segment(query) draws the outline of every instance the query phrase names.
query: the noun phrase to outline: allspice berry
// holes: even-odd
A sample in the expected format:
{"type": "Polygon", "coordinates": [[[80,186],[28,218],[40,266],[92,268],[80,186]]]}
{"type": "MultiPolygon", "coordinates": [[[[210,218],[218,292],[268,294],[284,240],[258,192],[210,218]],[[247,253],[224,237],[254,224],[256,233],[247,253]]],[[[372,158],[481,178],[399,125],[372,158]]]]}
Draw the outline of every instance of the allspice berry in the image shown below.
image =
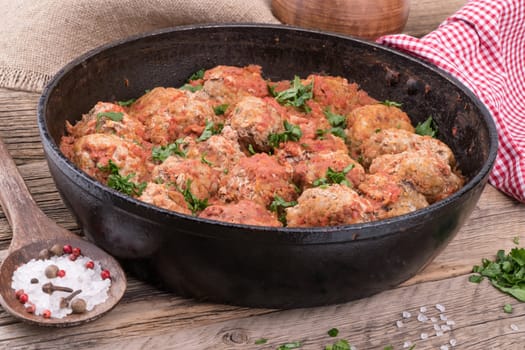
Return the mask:
{"type": "Polygon", "coordinates": [[[72,301],[70,306],[71,306],[73,313],[79,314],[82,313],[86,312],[86,302],[84,299],[80,298],[77,298],[72,301]]]}
{"type": "Polygon", "coordinates": [[[50,265],[45,268],[45,274],[47,278],[53,278],[57,277],[57,274],[59,270],[58,266],[54,265],[50,265]]]}
{"type": "Polygon", "coordinates": [[[39,260],[45,260],[49,258],[50,257],[50,253],[48,249],[44,249],[39,252],[38,257],[39,260]]]}
{"type": "Polygon", "coordinates": [[[49,250],[50,253],[55,256],[61,256],[63,253],[63,246],[59,244],[54,244],[49,250]]]}

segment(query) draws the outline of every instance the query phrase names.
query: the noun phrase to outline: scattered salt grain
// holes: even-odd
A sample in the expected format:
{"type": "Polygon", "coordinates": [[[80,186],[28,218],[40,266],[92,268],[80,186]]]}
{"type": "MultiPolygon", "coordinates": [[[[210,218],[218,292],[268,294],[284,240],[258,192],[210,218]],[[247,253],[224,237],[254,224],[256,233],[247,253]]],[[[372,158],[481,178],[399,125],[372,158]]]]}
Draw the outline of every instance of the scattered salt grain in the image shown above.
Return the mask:
{"type": "Polygon", "coordinates": [[[439,320],[435,317],[431,317],[430,319],[432,323],[435,323],[439,320]]]}
{"type": "Polygon", "coordinates": [[[442,345],[441,347],[440,345],[440,350],[449,350],[449,349],[448,345],[442,345]]]}
{"type": "Polygon", "coordinates": [[[396,321],[396,325],[399,329],[400,328],[404,326],[404,324],[401,320],[397,320],[399,321],[396,321]]]}
{"type": "Polygon", "coordinates": [[[23,289],[28,296],[28,301],[24,306],[35,305],[34,315],[43,315],[45,310],[51,311],[51,317],[56,318],[62,318],[72,313],[71,307],[60,308],[60,299],[67,296],[71,293],[57,291],[47,295],[42,289],[42,285],[50,282],[54,284],[82,291],[78,296],[86,301],[86,311],[90,311],[97,305],[106,301],[108,297],[108,291],[111,283],[111,279],[102,279],[101,275],[102,269],[99,262],[95,262],[93,270],[86,268],[85,264],[92,259],[80,255],[75,261],[70,260],[68,255],[54,256],[47,259],[39,260],[33,259],[17,268],[13,274],[11,287],[15,290],[23,289]],[[46,277],[45,272],[46,267],[53,264],[66,272],[65,276],[58,278],[50,278],[46,277]],[[31,283],[30,281],[35,278],[38,279],[39,283],[31,283]]]}
{"type": "Polygon", "coordinates": [[[441,325],[441,330],[444,331],[449,331],[451,330],[450,326],[446,325],[441,325]]]}
{"type": "Polygon", "coordinates": [[[518,331],[519,329],[519,327],[515,324],[511,324],[510,327],[513,331],[518,331]]]}
{"type": "Polygon", "coordinates": [[[408,348],[412,346],[412,343],[409,341],[405,341],[403,345],[403,348],[408,348]]]}
{"type": "Polygon", "coordinates": [[[424,340],[428,339],[428,333],[421,333],[420,336],[421,339],[424,340]]]}
{"type": "Polygon", "coordinates": [[[411,313],[407,311],[403,311],[402,316],[404,318],[409,318],[411,317],[411,313]]]}
{"type": "Polygon", "coordinates": [[[350,350],[357,350],[357,347],[356,347],[352,345],[350,345],[350,350]]]}
{"type": "Polygon", "coordinates": [[[417,319],[419,320],[417,321],[424,322],[428,321],[428,317],[425,315],[421,313],[419,313],[417,319]]]}
{"type": "Polygon", "coordinates": [[[447,325],[451,326],[455,325],[455,322],[452,320],[447,320],[446,323],[447,325]]]}
{"type": "Polygon", "coordinates": [[[443,336],[444,334],[444,332],[440,330],[436,331],[436,336],[439,337],[443,336]]]}
{"type": "Polygon", "coordinates": [[[439,331],[441,330],[441,328],[438,324],[434,324],[434,326],[433,324],[434,330],[439,331]]]}
{"type": "Polygon", "coordinates": [[[448,317],[446,315],[442,314],[440,314],[440,319],[443,321],[447,321],[448,317]]]}
{"type": "Polygon", "coordinates": [[[445,307],[441,304],[436,304],[435,306],[438,311],[443,312],[445,311],[445,307]]]}
{"type": "Polygon", "coordinates": [[[421,313],[425,313],[427,310],[428,309],[424,306],[422,306],[421,308],[420,306],[420,311],[421,313]]]}
{"type": "Polygon", "coordinates": [[[453,338],[449,340],[450,345],[454,347],[456,346],[457,342],[457,340],[453,338]]]}

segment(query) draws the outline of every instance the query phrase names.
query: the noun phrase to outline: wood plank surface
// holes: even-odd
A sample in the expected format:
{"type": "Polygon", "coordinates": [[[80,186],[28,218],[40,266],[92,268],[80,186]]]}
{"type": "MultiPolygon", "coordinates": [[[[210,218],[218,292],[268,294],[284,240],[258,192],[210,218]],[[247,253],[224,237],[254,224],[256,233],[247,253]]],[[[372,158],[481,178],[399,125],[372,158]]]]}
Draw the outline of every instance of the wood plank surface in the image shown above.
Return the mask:
{"type": "MultiPolygon", "coordinates": [[[[448,246],[427,268],[399,287],[364,299],[342,304],[313,308],[289,310],[256,309],[198,302],[159,290],[129,276],[127,292],[115,309],[97,321],[81,326],[64,329],[50,329],[22,324],[0,309],[0,349],[211,349],[275,349],[282,344],[300,340],[303,349],[320,349],[340,338],[346,339],[357,349],[383,349],[391,344],[394,350],[401,349],[409,342],[416,345],[415,350],[444,348],[477,350],[484,349],[525,349],[525,304],[499,292],[485,281],[478,285],[467,282],[471,268],[485,257],[492,258],[498,249],[509,249],[515,246],[513,240],[516,236],[525,243],[525,206],[500,193],[491,186],[487,186],[470,219],[448,246]],[[447,326],[440,316],[448,320],[450,329],[437,336],[434,325],[447,326]],[[424,314],[430,319],[423,323],[416,319],[423,306],[427,309],[424,314]],[[327,332],[332,327],[338,328],[340,332],[337,338],[328,337],[327,332]],[[504,313],[502,308],[507,302],[513,306],[512,314],[504,313]],[[260,338],[268,339],[264,345],[253,344],[260,338]],[[436,309],[436,304],[442,304],[446,309],[443,313],[436,309]],[[402,317],[403,310],[411,313],[409,320],[402,317]],[[429,339],[421,339],[425,332],[429,339]]],[[[6,143],[20,171],[36,201],[46,214],[63,226],[78,232],[78,227],[60,199],[49,173],[40,143],[36,121],[36,110],[39,94],[0,89],[0,135],[6,143]]],[[[421,36],[435,27],[466,1],[413,1],[406,32],[412,35],[421,36]]],[[[11,231],[5,216],[0,209],[0,258],[4,258],[11,236],[11,231]]]]}

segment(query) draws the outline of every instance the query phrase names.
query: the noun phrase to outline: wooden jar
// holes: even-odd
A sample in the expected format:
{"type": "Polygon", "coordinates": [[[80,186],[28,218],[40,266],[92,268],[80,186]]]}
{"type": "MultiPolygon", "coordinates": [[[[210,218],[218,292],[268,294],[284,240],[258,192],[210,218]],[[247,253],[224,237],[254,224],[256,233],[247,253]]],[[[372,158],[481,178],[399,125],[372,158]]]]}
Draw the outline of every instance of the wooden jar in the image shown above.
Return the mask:
{"type": "Polygon", "coordinates": [[[366,39],[373,40],[382,35],[400,33],[403,29],[408,19],[410,0],[272,0],[272,12],[282,22],[286,24],[308,28],[341,33],[366,39]]]}

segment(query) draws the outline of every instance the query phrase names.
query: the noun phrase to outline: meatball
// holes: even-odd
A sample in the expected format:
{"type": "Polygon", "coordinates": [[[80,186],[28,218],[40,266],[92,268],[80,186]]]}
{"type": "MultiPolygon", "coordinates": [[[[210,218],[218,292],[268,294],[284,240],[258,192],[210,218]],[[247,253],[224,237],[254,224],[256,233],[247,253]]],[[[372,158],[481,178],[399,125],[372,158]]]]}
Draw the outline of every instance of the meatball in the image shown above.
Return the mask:
{"type": "Polygon", "coordinates": [[[374,219],[374,206],[367,198],[360,197],[358,193],[346,185],[334,184],[335,185],[310,188],[305,190],[297,200],[298,204],[292,207],[286,208],[286,216],[288,227],[330,226],[367,222],[374,219]]]}
{"type": "Polygon", "coordinates": [[[249,200],[242,200],[237,203],[217,204],[209,206],[199,214],[199,217],[204,218],[233,223],[252,225],[269,226],[278,227],[283,225],[277,218],[275,214],[269,211],[260,204],[249,200]]]}
{"type": "Polygon", "coordinates": [[[417,191],[424,194],[429,204],[449,196],[461,188],[464,182],[463,178],[454,173],[449,164],[430,151],[426,150],[421,150],[417,151],[407,151],[391,155],[389,154],[380,156],[374,159],[371,164],[369,170],[370,174],[383,173],[394,175],[399,179],[411,183],[417,191]]]}
{"type": "Polygon", "coordinates": [[[203,90],[213,101],[214,105],[221,105],[223,104],[232,105],[236,104],[241,97],[251,95],[257,97],[263,97],[268,95],[268,90],[266,81],[262,78],[261,71],[261,67],[256,65],[249,65],[245,67],[238,67],[220,65],[205,71],[203,81],[203,90]]]}
{"type": "Polygon", "coordinates": [[[334,152],[338,152],[347,153],[348,151],[343,139],[330,134],[321,139],[301,139],[300,142],[286,142],[281,144],[279,148],[275,150],[275,154],[281,163],[288,163],[295,167],[300,162],[311,158],[315,153],[334,152]]]}
{"type": "Polygon", "coordinates": [[[267,152],[271,151],[272,147],[269,143],[269,135],[281,133],[285,130],[283,124],[284,121],[282,108],[274,99],[268,98],[261,98],[250,96],[245,96],[235,106],[229,122],[231,126],[238,134],[240,144],[246,151],[251,145],[255,151],[262,152],[267,152]]]}
{"type": "Polygon", "coordinates": [[[297,197],[296,188],[292,181],[292,176],[293,170],[289,164],[279,164],[275,157],[270,156],[265,153],[259,153],[249,157],[241,158],[238,163],[230,171],[223,180],[222,185],[218,193],[219,198],[226,202],[236,202],[244,199],[248,199],[256,202],[266,207],[274,200],[275,196],[279,196],[286,201],[292,201],[297,197]]]}
{"type": "Polygon", "coordinates": [[[377,102],[373,98],[369,97],[366,100],[367,95],[366,92],[360,90],[357,84],[348,82],[346,78],[330,76],[311,75],[307,79],[313,79],[314,83],[313,88],[313,99],[317,102],[324,108],[330,108],[333,113],[345,115],[354,109],[363,105],[363,102],[367,104],[377,102]]]}
{"type": "Polygon", "coordinates": [[[134,102],[129,108],[129,114],[133,117],[138,119],[143,123],[154,115],[157,114],[166,109],[169,104],[184,95],[185,95],[184,91],[170,87],[166,88],[162,87],[156,87],[146,93],[134,102]]]}
{"type": "Polygon", "coordinates": [[[374,134],[368,139],[364,141],[361,147],[363,164],[369,165],[374,158],[384,154],[394,154],[406,151],[415,151],[425,149],[433,153],[448,163],[451,167],[455,167],[455,158],[453,153],[447,145],[441,141],[430,136],[423,136],[401,129],[386,129],[374,134]]]}
{"type": "Polygon", "coordinates": [[[86,135],[95,133],[114,134],[126,139],[133,141],[142,142],[144,135],[144,126],[137,120],[131,117],[125,112],[124,108],[116,104],[104,102],[98,102],[88,113],[83,115],[82,119],[73,126],[67,122],[67,130],[70,135],[76,138],[86,135]]]}
{"type": "Polygon", "coordinates": [[[327,183],[333,182],[333,172],[342,174],[349,185],[354,187],[363,181],[365,175],[365,171],[363,167],[344,152],[324,152],[320,153],[313,153],[310,158],[299,162],[294,169],[294,179],[299,186],[307,188],[315,185],[315,182],[324,180],[327,183]]]}
{"type": "MultiPolygon", "coordinates": [[[[188,148],[186,156],[189,158],[198,159],[206,163],[215,169],[223,173],[227,173],[239,160],[241,158],[245,156],[236,140],[225,136],[228,135],[234,135],[227,131],[218,135],[214,135],[202,142],[192,142],[188,148]]],[[[226,130],[229,127],[225,127],[226,130]]]]}
{"type": "Polygon", "coordinates": [[[199,159],[188,159],[175,156],[170,156],[162,163],[154,168],[152,174],[152,180],[158,182],[172,184],[180,191],[189,190],[193,196],[201,200],[207,199],[215,195],[219,186],[219,172],[211,167],[207,164],[199,159]]]}
{"type": "Polygon", "coordinates": [[[395,176],[381,173],[375,174],[367,175],[364,181],[359,184],[358,189],[364,196],[377,203],[378,207],[376,211],[378,219],[384,219],[408,213],[428,206],[428,203],[424,195],[416,191],[412,184],[396,178],[395,176]]]}
{"type": "Polygon", "coordinates": [[[164,184],[157,184],[150,181],[138,199],[147,203],[169,210],[175,211],[181,213],[190,215],[192,211],[188,210],[188,206],[182,193],[178,191],[171,186],[164,184]]]}
{"type": "Polygon", "coordinates": [[[354,110],[347,116],[347,135],[352,157],[357,157],[361,152],[360,147],[363,142],[371,136],[381,130],[386,129],[403,129],[414,133],[414,129],[407,114],[400,109],[394,106],[388,106],[381,104],[365,105],[354,110]]]}
{"type": "Polygon", "coordinates": [[[220,121],[215,114],[209,102],[199,95],[186,91],[171,100],[165,107],[152,114],[145,122],[147,139],[155,144],[165,145],[170,143],[177,139],[190,135],[197,137],[201,135],[206,126],[207,122],[218,124],[220,121]]]}

